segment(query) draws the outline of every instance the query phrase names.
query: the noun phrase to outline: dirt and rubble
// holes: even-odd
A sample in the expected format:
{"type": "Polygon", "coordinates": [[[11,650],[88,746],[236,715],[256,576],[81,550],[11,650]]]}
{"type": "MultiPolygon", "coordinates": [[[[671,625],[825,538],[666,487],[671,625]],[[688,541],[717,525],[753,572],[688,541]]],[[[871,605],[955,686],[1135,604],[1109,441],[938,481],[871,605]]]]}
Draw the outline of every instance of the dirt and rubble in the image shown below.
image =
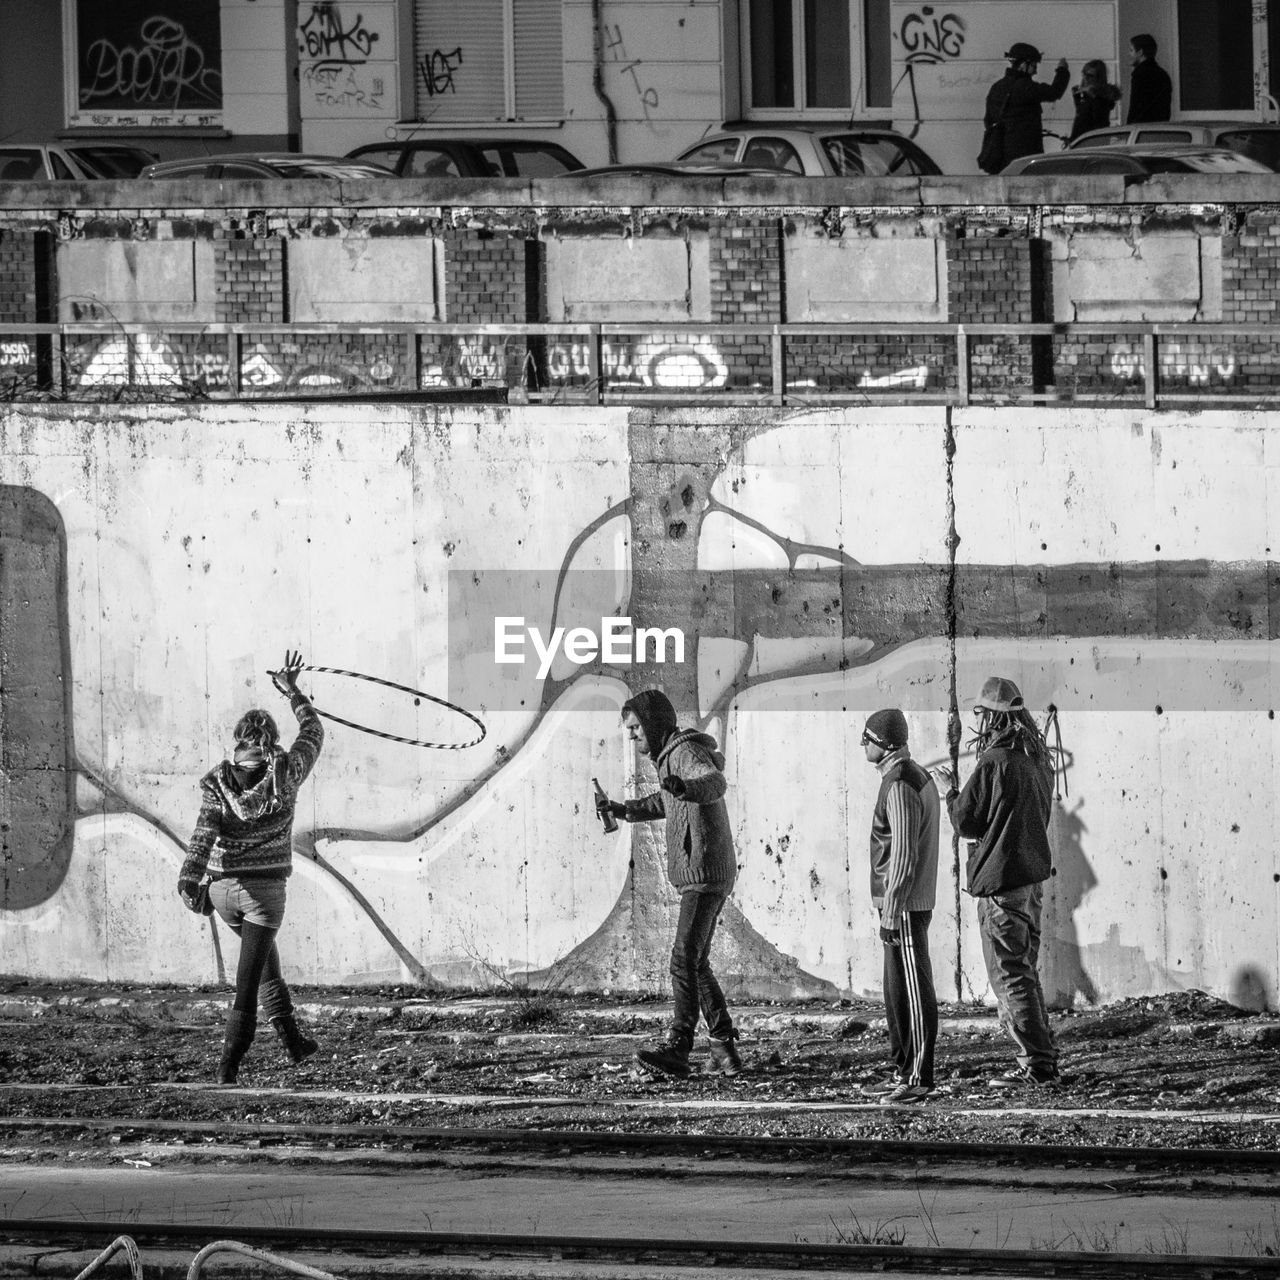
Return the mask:
{"type": "Polygon", "coordinates": [[[1053,1015],[1064,1071],[1059,1087],[999,1094],[986,1081],[1013,1061],[992,1010],[968,1004],[942,1007],[938,1091],[928,1103],[910,1108],[877,1106],[861,1087],[884,1072],[887,1044],[881,1004],[870,1001],[739,1006],[745,1072],[734,1080],[695,1074],[686,1081],[655,1080],[633,1068],[634,1049],[660,1034],[670,1007],[659,1001],[608,999],[531,991],[443,996],[407,988],[295,989],[301,1019],[323,1043],[319,1054],[292,1068],[268,1027],[261,1028],[234,1090],[211,1085],[229,993],[209,988],[47,986],[0,979],[0,1129],[12,1132],[37,1117],[311,1124],[470,1126],[965,1141],[1275,1149],[1280,1145],[1280,1017],[1243,1011],[1198,991],[1053,1015]]]}

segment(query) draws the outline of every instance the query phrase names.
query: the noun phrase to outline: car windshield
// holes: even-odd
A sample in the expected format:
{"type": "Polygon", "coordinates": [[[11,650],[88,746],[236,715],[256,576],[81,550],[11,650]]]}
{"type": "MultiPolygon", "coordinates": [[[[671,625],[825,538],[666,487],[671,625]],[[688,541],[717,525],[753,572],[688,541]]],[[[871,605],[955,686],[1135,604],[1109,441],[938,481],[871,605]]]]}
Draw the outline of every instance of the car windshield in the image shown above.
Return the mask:
{"type": "Polygon", "coordinates": [[[920,175],[926,171],[913,155],[891,138],[875,135],[845,134],[823,138],[822,144],[834,172],[839,176],[879,176],[920,175]]]}
{"type": "Polygon", "coordinates": [[[345,178],[368,177],[389,177],[388,171],[377,165],[336,159],[330,162],[313,159],[292,160],[287,157],[275,157],[267,161],[271,168],[286,177],[304,177],[311,176],[345,178]]]}
{"type": "Polygon", "coordinates": [[[143,168],[154,162],[154,157],[143,151],[132,147],[76,146],[67,148],[68,152],[88,171],[104,179],[136,178],[143,168]]]}
{"type": "Polygon", "coordinates": [[[1272,170],[1280,170],[1280,129],[1261,130],[1235,129],[1218,134],[1218,144],[1231,149],[1260,162],[1272,170]]]}
{"type": "Polygon", "coordinates": [[[679,156],[679,162],[683,164],[716,165],[731,163],[735,160],[739,145],[739,138],[724,138],[700,144],[686,151],[679,156]]]}

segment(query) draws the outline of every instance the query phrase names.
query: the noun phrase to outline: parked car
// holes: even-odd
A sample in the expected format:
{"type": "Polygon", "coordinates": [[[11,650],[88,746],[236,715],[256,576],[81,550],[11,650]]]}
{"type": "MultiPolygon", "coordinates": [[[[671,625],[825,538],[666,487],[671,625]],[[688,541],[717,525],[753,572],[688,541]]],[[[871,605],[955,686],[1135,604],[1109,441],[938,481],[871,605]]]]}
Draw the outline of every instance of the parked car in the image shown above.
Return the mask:
{"type": "Polygon", "coordinates": [[[775,179],[783,175],[775,168],[730,164],[706,164],[673,162],[663,163],[638,162],[634,163],[622,162],[616,164],[582,169],[563,176],[578,178],[619,177],[673,177],[677,178],[702,177],[759,177],[775,179]]]}
{"type": "Polygon", "coordinates": [[[1001,171],[1001,176],[1097,175],[1102,174],[1140,177],[1164,173],[1269,173],[1274,172],[1259,161],[1227,148],[1180,145],[1152,145],[1148,146],[1114,146],[1065,150],[1041,155],[1025,156],[1013,161],[1001,171]]]}
{"type": "Polygon", "coordinates": [[[1139,124],[1094,130],[1081,135],[1070,144],[1070,149],[1138,145],[1180,144],[1225,147],[1260,161],[1272,170],[1280,170],[1280,123],[1260,123],[1235,120],[1199,120],[1139,124]]]}
{"type": "Polygon", "coordinates": [[[916,143],[900,134],[879,125],[834,126],[825,128],[776,127],[756,124],[730,127],[706,137],[677,155],[678,164],[718,165],[735,164],[753,168],[761,167],[801,176],[860,177],[938,175],[943,171],[916,143]]]}
{"type": "Polygon", "coordinates": [[[514,177],[531,178],[552,177],[584,168],[583,163],[558,143],[546,141],[499,138],[466,139],[432,138],[364,145],[348,153],[348,158],[377,163],[404,177],[514,177]]]}
{"type": "Polygon", "coordinates": [[[394,177],[391,171],[377,164],[321,155],[281,152],[256,152],[198,156],[164,161],[147,166],[138,176],[144,180],[194,179],[333,178],[350,180],[394,177]]]}
{"type": "Polygon", "coordinates": [[[103,180],[134,177],[146,166],[155,162],[157,156],[133,145],[105,144],[10,144],[0,145],[0,181],[70,181],[103,180]]]}

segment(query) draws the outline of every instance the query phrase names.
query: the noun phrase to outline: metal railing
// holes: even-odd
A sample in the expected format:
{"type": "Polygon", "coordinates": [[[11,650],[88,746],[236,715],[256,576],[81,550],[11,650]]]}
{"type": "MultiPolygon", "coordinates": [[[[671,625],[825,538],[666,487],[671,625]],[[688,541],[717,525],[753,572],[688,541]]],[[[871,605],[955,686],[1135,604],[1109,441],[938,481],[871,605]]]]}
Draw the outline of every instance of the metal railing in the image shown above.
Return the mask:
{"type": "Polygon", "coordinates": [[[94,321],[57,324],[0,323],[0,398],[10,401],[112,399],[238,399],[376,395],[449,396],[460,391],[493,390],[512,402],[609,404],[643,402],[787,405],[821,403],[1082,403],[1161,405],[1280,403],[1280,327],[1261,325],[1116,322],[1020,324],[866,323],[780,324],[557,323],[553,324],[339,323],[256,324],[128,323],[94,321]]]}
{"type": "Polygon", "coordinates": [[[100,1271],[105,1264],[120,1251],[125,1254],[133,1280],[143,1280],[142,1260],[139,1248],[131,1236],[121,1235],[114,1240],[76,1276],[74,1280],[84,1280],[100,1271]]]}
{"type": "Polygon", "coordinates": [[[198,1280],[203,1273],[204,1264],[211,1257],[219,1253],[232,1253],[271,1265],[288,1273],[309,1277],[313,1280],[341,1280],[338,1276],[303,1263],[231,1240],[217,1240],[200,1249],[193,1259],[187,1271],[187,1280],[198,1280]]]}

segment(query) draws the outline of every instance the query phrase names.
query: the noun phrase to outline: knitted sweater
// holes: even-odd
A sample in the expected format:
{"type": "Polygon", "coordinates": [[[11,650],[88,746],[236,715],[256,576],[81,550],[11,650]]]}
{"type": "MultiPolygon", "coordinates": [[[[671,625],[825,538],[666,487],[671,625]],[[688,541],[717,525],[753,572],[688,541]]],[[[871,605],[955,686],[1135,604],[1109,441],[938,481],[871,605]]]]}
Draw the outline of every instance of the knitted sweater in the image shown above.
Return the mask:
{"type": "Polygon", "coordinates": [[[301,729],[289,752],[278,751],[262,770],[247,775],[226,759],[201,779],[202,805],[186,859],[179,876],[180,882],[196,882],[207,871],[213,878],[253,876],[280,879],[290,875],[292,858],[292,826],[298,789],[313,768],[322,747],[324,732],[321,720],[307,697],[295,690],[290,702],[301,729]]]}

